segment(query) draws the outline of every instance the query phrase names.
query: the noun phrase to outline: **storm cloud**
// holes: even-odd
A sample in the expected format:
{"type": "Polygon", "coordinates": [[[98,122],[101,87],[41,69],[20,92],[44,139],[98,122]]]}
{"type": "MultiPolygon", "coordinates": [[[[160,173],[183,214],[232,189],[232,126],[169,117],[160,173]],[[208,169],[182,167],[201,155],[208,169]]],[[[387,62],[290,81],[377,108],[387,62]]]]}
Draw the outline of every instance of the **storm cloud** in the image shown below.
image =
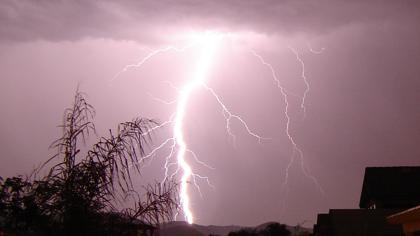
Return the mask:
{"type": "Polygon", "coordinates": [[[83,38],[107,38],[133,40],[148,42],[164,38],[172,32],[182,29],[206,28],[221,31],[250,31],[267,34],[320,34],[327,33],[351,24],[404,24],[420,21],[420,8],[418,2],[413,0],[405,1],[385,1],[381,0],[367,1],[333,1],[325,0],[303,1],[293,1],[265,0],[261,1],[247,0],[216,1],[194,0],[169,1],[171,0],[157,1],[150,0],[136,1],[51,1],[46,0],[34,1],[21,1],[5,0],[0,7],[0,39],[7,40],[29,41],[40,39],[55,41],[76,40],[83,38]]]}

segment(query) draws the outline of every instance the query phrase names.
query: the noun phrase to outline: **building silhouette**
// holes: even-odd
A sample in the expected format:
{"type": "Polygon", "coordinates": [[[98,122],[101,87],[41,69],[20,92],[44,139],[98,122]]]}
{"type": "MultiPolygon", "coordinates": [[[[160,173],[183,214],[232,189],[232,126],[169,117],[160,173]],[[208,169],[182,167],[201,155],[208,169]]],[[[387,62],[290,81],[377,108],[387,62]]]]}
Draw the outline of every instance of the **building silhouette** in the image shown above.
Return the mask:
{"type": "Polygon", "coordinates": [[[413,167],[403,166],[401,167],[366,167],[365,172],[360,200],[359,205],[360,209],[330,209],[328,213],[322,214],[318,214],[317,222],[314,226],[314,236],[398,236],[404,236],[402,222],[398,221],[390,221],[386,218],[420,205],[420,167],[413,167]]]}

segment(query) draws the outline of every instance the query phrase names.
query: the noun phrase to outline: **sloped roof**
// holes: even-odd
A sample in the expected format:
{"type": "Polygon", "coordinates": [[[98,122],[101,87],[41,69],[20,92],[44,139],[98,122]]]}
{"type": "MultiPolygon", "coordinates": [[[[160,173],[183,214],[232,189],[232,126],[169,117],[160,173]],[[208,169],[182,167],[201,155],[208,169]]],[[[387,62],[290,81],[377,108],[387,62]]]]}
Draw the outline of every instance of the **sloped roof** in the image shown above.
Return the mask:
{"type": "Polygon", "coordinates": [[[401,224],[405,222],[418,221],[420,220],[420,206],[418,206],[409,209],[392,215],[388,217],[387,218],[388,222],[392,223],[393,224],[401,224]]]}
{"type": "Polygon", "coordinates": [[[371,202],[375,203],[377,208],[410,208],[420,204],[420,166],[400,166],[398,167],[367,167],[365,170],[363,185],[359,204],[360,208],[368,208],[371,202]]]}

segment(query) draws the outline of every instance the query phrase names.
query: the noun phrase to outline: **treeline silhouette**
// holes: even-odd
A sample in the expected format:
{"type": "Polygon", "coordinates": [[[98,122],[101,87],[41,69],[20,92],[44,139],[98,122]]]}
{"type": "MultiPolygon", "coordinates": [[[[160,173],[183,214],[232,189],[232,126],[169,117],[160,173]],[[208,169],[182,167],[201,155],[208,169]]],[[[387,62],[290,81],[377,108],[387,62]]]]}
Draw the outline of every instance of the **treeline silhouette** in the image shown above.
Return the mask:
{"type": "Polygon", "coordinates": [[[255,228],[246,228],[235,231],[229,233],[228,236],[289,236],[293,235],[302,236],[309,236],[312,234],[307,230],[303,229],[300,225],[295,226],[293,229],[293,233],[286,228],[288,227],[284,224],[281,224],[277,222],[271,222],[273,223],[269,223],[264,227],[260,226],[255,228]]]}
{"type": "Polygon", "coordinates": [[[231,232],[227,235],[229,236],[290,236],[291,232],[286,228],[286,225],[277,223],[271,223],[266,226],[266,227],[262,229],[254,228],[242,229],[238,231],[231,232]]]}
{"type": "Polygon", "coordinates": [[[132,179],[133,174],[140,174],[142,164],[141,159],[144,154],[146,145],[151,141],[150,128],[157,124],[154,120],[139,118],[132,121],[119,124],[116,132],[109,131],[109,136],[99,138],[98,142],[89,150],[81,151],[80,145],[86,146],[86,140],[92,133],[96,134],[93,120],[95,113],[94,108],[86,101],[83,93],[77,91],[75,95],[73,105],[65,110],[62,125],[62,137],[52,143],[51,148],[57,149],[57,154],[51,157],[29,175],[25,177],[21,176],[11,177],[5,179],[0,177],[0,235],[142,235],[153,235],[161,222],[172,219],[179,206],[179,201],[177,197],[177,184],[173,182],[155,183],[145,186],[142,195],[134,189],[132,179]],[[123,209],[116,206],[127,201],[132,198],[132,207],[123,209]]]}

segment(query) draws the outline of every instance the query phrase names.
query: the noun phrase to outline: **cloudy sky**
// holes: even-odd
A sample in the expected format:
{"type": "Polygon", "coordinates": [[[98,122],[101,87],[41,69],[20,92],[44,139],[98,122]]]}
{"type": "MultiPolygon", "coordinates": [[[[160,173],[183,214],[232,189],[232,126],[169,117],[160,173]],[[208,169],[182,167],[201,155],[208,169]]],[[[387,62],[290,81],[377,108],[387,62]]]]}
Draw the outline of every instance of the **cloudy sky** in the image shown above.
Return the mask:
{"type": "MultiPolygon", "coordinates": [[[[307,221],[307,226],[314,223],[317,213],[333,208],[357,208],[365,166],[420,165],[420,147],[420,5],[419,1],[334,1],[330,0],[266,1],[237,0],[227,1],[110,1],[5,1],[0,2],[0,105],[2,109],[0,119],[0,176],[8,176],[26,173],[55,152],[47,148],[60,134],[59,125],[65,108],[70,105],[77,85],[97,111],[96,121],[99,135],[106,135],[108,128],[115,128],[118,123],[138,117],[148,117],[164,122],[175,112],[176,106],[164,104],[158,100],[174,101],[179,95],[174,87],[181,88],[190,80],[199,54],[199,47],[192,47],[182,52],[170,51],[154,56],[140,67],[128,70],[113,79],[126,65],[139,62],[153,50],[170,46],[182,47],[190,43],[191,35],[199,35],[209,31],[225,35],[218,48],[206,79],[208,84],[232,112],[241,116],[255,133],[268,138],[260,143],[246,132],[240,122],[232,120],[231,129],[236,135],[235,141],[227,134],[225,121],[220,106],[212,95],[204,89],[194,91],[189,100],[184,130],[189,147],[214,170],[196,163],[189,157],[195,171],[210,178],[213,188],[200,181],[203,197],[191,188],[192,206],[197,224],[230,224],[253,225],[272,220],[295,224],[307,221]],[[303,152],[303,159],[293,155],[293,147],[286,134],[285,100],[273,80],[271,70],[251,52],[256,52],[272,65],[282,86],[288,91],[290,134],[303,152]],[[309,88],[305,101],[306,115],[300,107],[306,87],[302,77],[302,66],[291,49],[295,50],[303,61],[309,88]]],[[[162,162],[169,150],[168,146],[160,151],[138,180],[139,185],[163,176],[162,162]]],[[[168,127],[156,132],[151,149],[172,135],[168,127]]]]}

